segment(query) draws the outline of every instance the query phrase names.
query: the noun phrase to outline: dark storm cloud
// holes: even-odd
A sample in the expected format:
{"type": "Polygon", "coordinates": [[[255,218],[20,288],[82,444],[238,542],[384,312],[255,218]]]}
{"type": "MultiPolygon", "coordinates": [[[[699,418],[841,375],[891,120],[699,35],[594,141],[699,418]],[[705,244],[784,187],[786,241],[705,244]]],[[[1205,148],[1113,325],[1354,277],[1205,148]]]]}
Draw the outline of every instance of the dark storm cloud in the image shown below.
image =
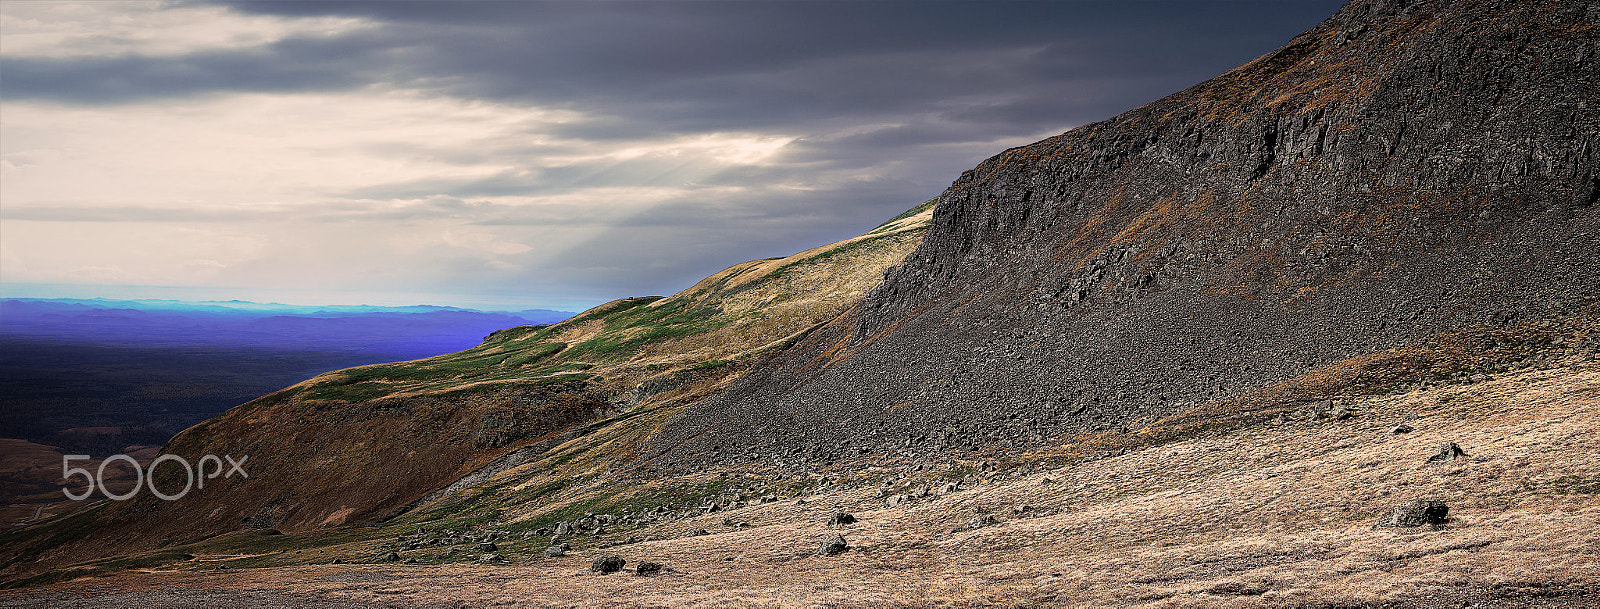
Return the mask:
{"type": "Polygon", "coordinates": [[[522,101],[577,108],[626,120],[598,123],[590,138],[620,133],[755,129],[907,113],[954,112],[998,102],[1017,111],[987,115],[1023,131],[1061,124],[1060,107],[1046,102],[1071,94],[1073,84],[1101,78],[1102,87],[1141,77],[1171,77],[1174,87],[1133,87],[1096,94],[1083,113],[1103,117],[1144,102],[1154,93],[1183,87],[1273,48],[1333,11],[1337,2],[718,2],[708,3],[352,2],[238,3],[238,11],[287,16],[327,15],[364,18],[377,24],[332,37],[293,37],[250,51],[211,51],[173,57],[7,58],[4,96],[14,99],[55,99],[79,103],[113,103],[135,99],[234,91],[339,90],[376,83],[435,89],[464,97],[522,101]]]}
{"type": "MultiPolygon", "coordinates": [[[[528,125],[526,132],[469,144],[402,140],[370,147],[377,157],[418,157],[487,171],[423,174],[390,183],[352,185],[348,191],[317,193],[335,201],[301,218],[313,221],[418,221],[443,218],[484,227],[585,227],[587,239],[560,252],[544,252],[527,276],[509,278],[469,257],[445,277],[490,276],[473,290],[526,282],[601,297],[674,291],[732,263],[791,253],[862,232],[940,192],[959,173],[1003,148],[1117,114],[1205,80],[1273,49],[1332,14],[1343,0],[1117,1],[486,2],[247,2],[226,4],[236,12],[283,17],[350,16],[366,24],[332,34],[301,34],[247,49],[199,50],[177,56],[5,57],[0,98],[96,106],[250,92],[282,93],[402,90],[471,101],[576,112],[579,119],[528,125]],[[619,156],[617,150],[692,140],[698,133],[780,138],[789,143],[757,162],[717,162],[714,154],[619,156]],[[584,202],[587,188],[675,189],[649,205],[501,204],[484,199],[558,197],[584,202]]],[[[131,220],[172,215],[170,211],[127,207],[111,214],[131,220]]],[[[90,220],[92,209],[64,209],[43,215],[90,220]]]]}

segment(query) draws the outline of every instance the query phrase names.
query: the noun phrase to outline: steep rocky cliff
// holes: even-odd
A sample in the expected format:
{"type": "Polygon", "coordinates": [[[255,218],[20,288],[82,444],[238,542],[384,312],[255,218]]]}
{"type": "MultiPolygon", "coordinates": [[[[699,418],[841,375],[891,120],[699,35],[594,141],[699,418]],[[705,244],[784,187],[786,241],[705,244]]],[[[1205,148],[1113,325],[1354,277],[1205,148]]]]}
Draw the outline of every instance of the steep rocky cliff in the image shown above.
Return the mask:
{"type": "Polygon", "coordinates": [[[657,437],[645,462],[662,469],[753,462],[795,467],[863,455],[915,455],[1054,442],[1078,435],[1125,430],[1289,379],[1321,366],[1464,328],[1489,327],[1577,311],[1600,298],[1600,39],[1600,3],[1559,1],[1358,0],[1280,49],[1197,86],[1119,116],[1000,154],[965,173],[938,199],[932,226],[919,248],[856,308],[740,379],[731,389],[683,415],[657,437]]]}

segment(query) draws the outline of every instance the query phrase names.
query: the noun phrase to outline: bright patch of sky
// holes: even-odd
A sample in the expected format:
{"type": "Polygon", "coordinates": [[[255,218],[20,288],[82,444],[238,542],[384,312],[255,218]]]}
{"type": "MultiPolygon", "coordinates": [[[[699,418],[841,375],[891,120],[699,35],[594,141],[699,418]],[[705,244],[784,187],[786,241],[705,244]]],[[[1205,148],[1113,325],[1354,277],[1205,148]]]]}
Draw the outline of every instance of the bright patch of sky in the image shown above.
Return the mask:
{"type": "Polygon", "coordinates": [[[537,307],[577,309],[624,296],[671,293],[731,264],[798,251],[860,233],[931,196],[984,157],[1150,101],[1272,49],[1333,11],[1339,2],[1324,0],[1287,8],[1271,2],[1175,3],[981,3],[534,3],[363,2],[359,3],[4,2],[0,13],[0,296],[243,299],[311,304],[431,304],[512,310],[537,307]],[[1239,12],[1261,17],[1239,27],[1239,12]]]}

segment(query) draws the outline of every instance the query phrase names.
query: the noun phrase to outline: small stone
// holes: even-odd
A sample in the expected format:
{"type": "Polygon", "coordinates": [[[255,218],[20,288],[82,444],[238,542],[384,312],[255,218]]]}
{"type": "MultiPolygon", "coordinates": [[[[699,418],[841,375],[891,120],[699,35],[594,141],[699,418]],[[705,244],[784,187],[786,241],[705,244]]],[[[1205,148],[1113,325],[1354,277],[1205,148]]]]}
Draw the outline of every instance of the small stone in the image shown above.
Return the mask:
{"type": "Polygon", "coordinates": [[[488,553],[480,556],[479,560],[482,562],[495,562],[502,561],[503,557],[497,553],[488,553]]]}
{"type": "Polygon", "coordinates": [[[1431,499],[1416,499],[1396,506],[1391,513],[1375,524],[1373,528],[1386,527],[1419,527],[1425,525],[1440,525],[1448,521],[1448,506],[1445,502],[1431,499]]]}
{"type": "MultiPolygon", "coordinates": [[[[332,560],[330,564],[343,564],[344,560],[337,558],[336,558],[332,560]]],[[[227,565],[223,565],[224,567],[227,565]]]]}
{"type": "Polygon", "coordinates": [[[843,552],[850,549],[843,537],[837,534],[833,534],[823,539],[820,545],[817,553],[820,555],[832,556],[843,552]]]}
{"type": "Polygon", "coordinates": [[[493,552],[498,550],[498,546],[494,543],[490,542],[482,542],[484,543],[479,543],[477,547],[480,552],[493,552]]]}
{"type": "Polygon", "coordinates": [[[390,551],[382,556],[378,559],[382,562],[392,562],[400,560],[400,556],[395,552],[390,551]]]}
{"type": "Polygon", "coordinates": [[[687,536],[701,536],[710,535],[709,531],[702,529],[696,529],[689,532],[687,536]]]}
{"type": "Polygon", "coordinates": [[[997,524],[999,523],[992,515],[984,515],[970,521],[959,530],[973,530],[997,524]]]}
{"type": "Polygon", "coordinates": [[[828,522],[828,526],[839,526],[857,523],[857,519],[851,514],[841,511],[833,513],[828,522]]]}
{"type": "Polygon", "coordinates": [[[1427,463],[1446,463],[1454,461],[1459,456],[1468,456],[1460,446],[1453,442],[1448,441],[1441,444],[1436,454],[1427,459],[1427,463]]]}
{"type": "Polygon", "coordinates": [[[638,564],[635,569],[635,576],[652,576],[657,575],[663,570],[664,566],[659,563],[645,561],[638,564]]]}
{"type": "Polygon", "coordinates": [[[1415,428],[1403,423],[1396,426],[1389,431],[1390,435],[1398,435],[1413,432],[1415,428]]]}
{"type": "Polygon", "coordinates": [[[620,571],[627,562],[621,557],[613,555],[595,559],[591,565],[591,571],[603,574],[607,574],[620,571]]]}

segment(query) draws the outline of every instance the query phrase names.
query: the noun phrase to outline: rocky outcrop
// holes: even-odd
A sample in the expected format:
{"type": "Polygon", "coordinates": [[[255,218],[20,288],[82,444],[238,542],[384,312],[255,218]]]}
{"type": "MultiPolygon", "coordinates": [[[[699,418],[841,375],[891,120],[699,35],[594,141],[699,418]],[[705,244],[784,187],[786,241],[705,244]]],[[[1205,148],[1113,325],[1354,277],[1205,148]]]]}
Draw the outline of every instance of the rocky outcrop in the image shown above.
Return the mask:
{"type": "Polygon", "coordinates": [[[1282,48],[1202,84],[1122,115],[995,156],[962,175],[938,200],[932,225],[920,247],[856,308],[745,375],[723,394],[684,414],[656,438],[647,464],[666,469],[752,461],[795,467],[867,454],[916,454],[1038,443],[1083,433],[1112,432],[1282,381],[1323,365],[1462,328],[1502,325],[1573,310],[1600,299],[1600,84],[1592,67],[1600,55],[1600,2],[1358,0],[1282,48]]]}

